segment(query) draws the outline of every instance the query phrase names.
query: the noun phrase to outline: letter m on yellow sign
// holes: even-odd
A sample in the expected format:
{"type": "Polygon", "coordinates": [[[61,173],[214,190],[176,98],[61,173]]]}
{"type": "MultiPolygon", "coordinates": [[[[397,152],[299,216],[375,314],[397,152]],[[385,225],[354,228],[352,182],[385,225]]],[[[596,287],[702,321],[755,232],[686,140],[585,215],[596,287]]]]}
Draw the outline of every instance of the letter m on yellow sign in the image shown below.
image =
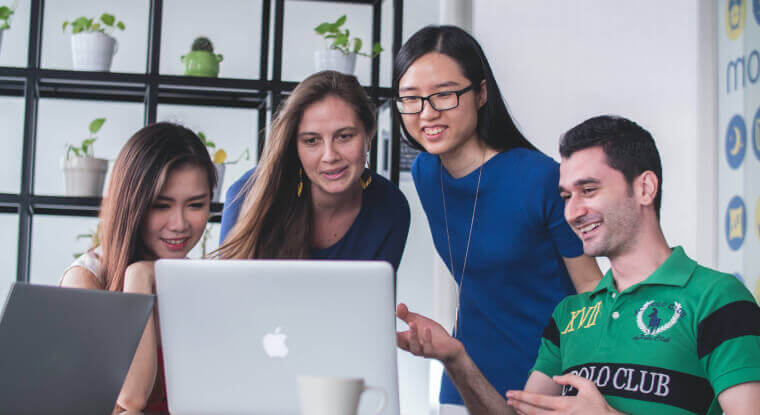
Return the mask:
{"type": "Polygon", "coordinates": [[[575,331],[577,329],[588,328],[594,326],[602,304],[601,300],[594,305],[585,307],[579,310],[571,311],[571,318],[566,327],[561,334],[564,334],[575,331]]]}

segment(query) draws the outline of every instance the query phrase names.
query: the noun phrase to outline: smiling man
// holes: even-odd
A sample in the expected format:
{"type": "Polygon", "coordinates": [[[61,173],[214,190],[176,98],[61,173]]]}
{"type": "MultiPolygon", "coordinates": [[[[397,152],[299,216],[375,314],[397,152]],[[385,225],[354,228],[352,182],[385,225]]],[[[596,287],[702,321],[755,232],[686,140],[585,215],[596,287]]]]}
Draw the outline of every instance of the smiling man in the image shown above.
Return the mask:
{"type": "Polygon", "coordinates": [[[574,127],[562,137],[559,191],[565,201],[565,218],[583,242],[585,255],[609,257],[612,267],[593,291],[565,298],[555,309],[545,330],[535,365],[523,391],[507,391],[507,403],[480,373],[460,343],[434,322],[399,306],[398,314],[411,328],[398,335],[399,346],[416,354],[441,360],[460,391],[471,413],[506,414],[517,412],[524,414],[598,413],[707,414],[760,414],[760,309],[747,289],[734,277],[701,266],[687,256],[681,247],[670,248],[659,225],[662,179],[660,158],[651,135],[637,124],[621,117],[599,116],[574,127]]]}

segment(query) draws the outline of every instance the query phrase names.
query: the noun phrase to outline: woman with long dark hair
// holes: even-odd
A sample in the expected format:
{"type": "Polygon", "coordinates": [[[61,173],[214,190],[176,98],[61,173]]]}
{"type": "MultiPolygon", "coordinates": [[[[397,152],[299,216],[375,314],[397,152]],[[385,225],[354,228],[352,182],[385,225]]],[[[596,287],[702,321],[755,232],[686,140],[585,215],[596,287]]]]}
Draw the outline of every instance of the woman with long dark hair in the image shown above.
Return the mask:
{"type": "Polygon", "coordinates": [[[223,259],[294,258],[384,260],[398,268],[409,230],[410,214],[407,200],[396,186],[365,167],[372,137],[376,129],[376,110],[355,77],[332,71],[325,71],[310,76],[298,85],[277,113],[259,165],[239,179],[228,191],[222,219],[221,245],[216,254],[223,259]]]}
{"type": "MultiPolygon", "coordinates": [[[[454,333],[489,381],[499,391],[522,388],[535,360],[542,331],[555,305],[568,294],[592,289],[602,276],[593,259],[583,256],[582,245],[563,218],[563,202],[558,193],[559,164],[536,149],[521,133],[511,118],[485,55],[476,40],[463,30],[452,26],[429,26],[415,33],[402,47],[395,60],[393,86],[397,92],[395,113],[400,119],[405,137],[411,146],[422,151],[413,164],[412,175],[429,223],[436,249],[454,277],[459,289],[454,333]]],[[[440,397],[442,405],[462,405],[462,400],[452,381],[444,374],[440,397]]]]}
{"type": "MultiPolygon", "coordinates": [[[[100,242],[75,261],[64,273],[61,279],[61,286],[147,294],[155,294],[153,262],[160,258],[184,258],[202,236],[209,217],[211,196],[216,177],[216,170],[202,141],[189,129],[170,123],[157,123],[143,128],[133,135],[119,153],[111,174],[107,193],[102,202],[98,234],[100,242]]],[[[147,324],[117,400],[117,406],[127,410],[168,410],[163,375],[163,365],[156,316],[152,312],[147,324]]]]}

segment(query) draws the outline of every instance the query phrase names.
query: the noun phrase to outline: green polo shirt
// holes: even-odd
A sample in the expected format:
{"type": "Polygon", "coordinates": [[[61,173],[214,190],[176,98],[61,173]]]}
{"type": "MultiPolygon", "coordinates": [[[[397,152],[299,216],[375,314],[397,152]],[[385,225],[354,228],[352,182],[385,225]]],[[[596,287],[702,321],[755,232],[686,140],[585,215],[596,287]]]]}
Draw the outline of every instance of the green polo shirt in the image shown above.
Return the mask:
{"type": "MultiPolygon", "coordinates": [[[[722,414],[717,398],[720,392],[732,386],[749,381],[760,381],[760,309],[750,293],[735,277],[700,266],[686,255],[681,247],[676,247],[666,261],[645,280],[621,292],[616,291],[611,269],[592,292],[567,297],[555,309],[543,335],[537,360],[533,368],[549,376],[572,373],[594,381],[609,403],[620,411],[636,414],[722,414]]],[[[576,395],[578,391],[565,385],[563,395],[576,395]]]]}

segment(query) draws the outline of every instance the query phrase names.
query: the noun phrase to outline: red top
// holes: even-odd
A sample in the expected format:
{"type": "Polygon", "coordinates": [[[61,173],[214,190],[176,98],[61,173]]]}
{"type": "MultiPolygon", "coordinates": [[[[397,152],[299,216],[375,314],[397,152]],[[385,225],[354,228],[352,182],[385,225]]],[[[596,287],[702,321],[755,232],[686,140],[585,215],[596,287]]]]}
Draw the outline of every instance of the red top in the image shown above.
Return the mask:
{"type": "Polygon", "coordinates": [[[168,412],[168,405],[165,380],[165,376],[163,358],[162,349],[159,345],[157,349],[157,374],[153,389],[148,399],[145,411],[149,411],[168,412]]]}

